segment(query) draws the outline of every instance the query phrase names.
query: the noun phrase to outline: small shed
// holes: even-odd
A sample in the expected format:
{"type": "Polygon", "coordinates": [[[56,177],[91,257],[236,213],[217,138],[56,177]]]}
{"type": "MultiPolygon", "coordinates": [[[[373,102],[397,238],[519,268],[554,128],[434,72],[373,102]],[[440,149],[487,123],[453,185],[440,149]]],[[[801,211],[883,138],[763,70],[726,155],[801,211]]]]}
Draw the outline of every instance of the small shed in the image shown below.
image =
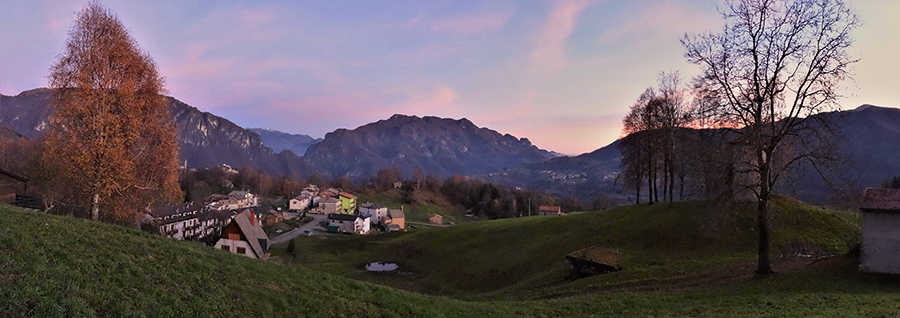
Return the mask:
{"type": "Polygon", "coordinates": [[[889,189],[869,188],[865,190],[863,201],[860,208],[861,212],[861,224],[862,238],[860,256],[860,271],[874,273],[900,274],[900,189],[889,189]]]}
{"type": "Polygon", "coordinates": [[[621,270],[620,257],[618,251],[598,245],[575,251],[565,256],[566,260],[569,264],[571,268],[573,276],[580,277],[584,277],[593,275],[621,270]]]}
{"type": "Polygon", "coordinates": [[[442,216],[438,214],[432,214],[429,219],[430,224],[441,225],[443,224],[442,216]]]}
{"type": "Polygon", "coordinates": [[[40,199],[36,197],[28,196],[27,197],[29,181],[28,179],[12,172],[0,169],[0,201],[24,208],[41,209],[40,199]]]}

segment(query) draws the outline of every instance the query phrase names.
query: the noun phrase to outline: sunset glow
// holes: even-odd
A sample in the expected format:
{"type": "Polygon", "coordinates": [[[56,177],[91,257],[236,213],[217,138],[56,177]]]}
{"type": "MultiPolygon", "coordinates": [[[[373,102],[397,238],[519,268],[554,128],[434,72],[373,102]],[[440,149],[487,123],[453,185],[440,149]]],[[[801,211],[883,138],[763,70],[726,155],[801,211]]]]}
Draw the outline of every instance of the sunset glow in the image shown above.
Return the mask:
{"type": "MultiPolygon", "coordinates": [[[[338,128],[352,128],[398,114],[466,118],[478,125],[529,139],[538,147],[574,156],[605,146],[620,136],[622,116],[645,88],[654,84],[660,71],[678,71],[689,77],[699,71],[685,61],[679,39],[686,33],[719,32],[723,23],[714,1],[663,0],[659,1],[414,2],[386,5],[382,2],[237,2],[131,1],[109,0],[101,3],[117,14],[141,46],[153,57],[166,81],[170,95],[200,109],[227,118],[244,127],[262,127],[319,137],[338,128]]],[[[48,69],[61,49],[77,12],[87,1],[7,1],[0,16],[0,93],[8,95],[47,85],[48,69]]],[[[865,103],[883,106],[900,106],[900,91],[896,89],[900,65],[894,56],[900,47],[895,35],[900,34],[900,1],[869,0],[852,3],[865,25],[855,34],[856,45],[851,51],[862,60],[855,67],[855,81],[845,81],[843,109],[851,109],[865,103]]]]}

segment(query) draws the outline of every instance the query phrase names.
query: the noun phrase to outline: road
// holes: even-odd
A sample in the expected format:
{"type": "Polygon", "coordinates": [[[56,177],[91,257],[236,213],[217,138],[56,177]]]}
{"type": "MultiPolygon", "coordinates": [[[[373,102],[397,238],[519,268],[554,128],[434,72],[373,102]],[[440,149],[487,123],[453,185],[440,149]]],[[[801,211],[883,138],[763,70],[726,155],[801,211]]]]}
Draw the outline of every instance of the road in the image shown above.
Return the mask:
{"type": "Polygon", "coordinates": [[[319,227],[321,222],[327,221],[327,215],[321,214],[306,214],[314,218],[312,221],[292,230],[281,235],[271,239],[271,244],[276,244],[288,241],[296,237],[301,235],[305,230],[309,229],[311,230],[319,227]]]}

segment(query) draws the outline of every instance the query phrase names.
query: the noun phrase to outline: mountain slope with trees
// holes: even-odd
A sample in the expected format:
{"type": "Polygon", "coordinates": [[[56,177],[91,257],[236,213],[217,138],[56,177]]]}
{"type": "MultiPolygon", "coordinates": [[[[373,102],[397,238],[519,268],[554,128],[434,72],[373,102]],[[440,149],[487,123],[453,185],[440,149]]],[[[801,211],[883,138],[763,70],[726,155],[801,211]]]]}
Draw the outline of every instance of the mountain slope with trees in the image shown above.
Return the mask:
{"type": "MultiPolygon", "coordinates": [[[[314,171],[304,159],[290,152],[276,153],[264,145],[259,135],[243,128],[226,119],[207,112],[203,112],[172,97],[165,97],[177,130],[179,146],[179,164],[194,168],[214,166],[226,164],[238,169],[248,166],[265,171],[272,175],[286,174],[301,177],[312,175],[314,171]]],[[[0,112],[0,125],[4,125],[32,140],[41,139],[48,126],[48,118],[52,111],[49,102],[53,94],[51,89],[42,88],[22,92],[15,96],[0,95],[0,104],[3,108],[0,112]]]]}
{"type": "Polygon", "coordinates": [[[424,174],[433,174],[443,178],[458,174],[470,176],[484,174],[504,168],[517,166],[522,164],[543,162],[554,157],[550,152],[538,148],[525,138],[517,138],[508,134],[504,135],[487,128],[480,128],[465,118],[457,120],[442,118],[395,115],[388,119],[365,125],[352,130],[339,129],[326,135],[323,141],[310,147],[304,155],[314,166],[332,176],[347,176],[357,179],[372,176],[381,168],[397,168],[406,176],[413,176],[417,170],[424,174]]]}

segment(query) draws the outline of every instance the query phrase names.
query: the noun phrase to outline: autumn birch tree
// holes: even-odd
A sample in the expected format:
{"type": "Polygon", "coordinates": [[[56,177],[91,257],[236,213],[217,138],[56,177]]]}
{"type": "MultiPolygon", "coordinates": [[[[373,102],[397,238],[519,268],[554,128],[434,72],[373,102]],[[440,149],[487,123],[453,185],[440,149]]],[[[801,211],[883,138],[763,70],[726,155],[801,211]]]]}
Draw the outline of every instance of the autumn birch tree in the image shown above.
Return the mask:
{"type": "MultiPolygon", "coordinates": [[[[808,122],[812,115],[837,108],[838,84],[849,76],[849,68],[856,60],[847,52],[852,43],[851,33],[859,24],[856,14],[842,0],[728,0],[722,14],[726,24],[722,32],[683,37],[682,43],[686,49],[685,57],[689,61],[701,67],[702,74],[697,80],[702,93],[715,99],[710,111],[721,127],[732,129],[738,136],[735,143],[741,146],[746,155],[742,156],[741,173],[748,173],[754,181],[748,188],[755,195],[757,203],[758,247],[758,275],[770,274],[768,206],[773,187],[791,166],[798,161],[810,159],[810,153],[796,147],[813,146],[810,142],[796,142],[796,137],[810,134],[802,131],[816,127],[808,122]]],[[[829,141],[821,137],[819,143],[829,141]]]]}
{"type": "Polygon", "coordinates": [[[178,146],[174,127],[165,98],[163,80],[150,56],[141,50],[116,15],[96,2],[91,2],[77,14],[75,25],[70,29],[64,50],[50,70],[49,82],[55,94],[51,102],[54,112],[50,118],[50,128],[45,140],[46,148],[43,160],[48,167],[55,167],[59,173],[52,182],[58,187],[69,189],[61,192],[74,193],[73,197],[64,199],[69,204],[89,208],[91,218],[96,221],[101,219],[125,223],[134,223],[141,210],[155,200],[172,200],[179,196],[177,165],[178,146]]]}

